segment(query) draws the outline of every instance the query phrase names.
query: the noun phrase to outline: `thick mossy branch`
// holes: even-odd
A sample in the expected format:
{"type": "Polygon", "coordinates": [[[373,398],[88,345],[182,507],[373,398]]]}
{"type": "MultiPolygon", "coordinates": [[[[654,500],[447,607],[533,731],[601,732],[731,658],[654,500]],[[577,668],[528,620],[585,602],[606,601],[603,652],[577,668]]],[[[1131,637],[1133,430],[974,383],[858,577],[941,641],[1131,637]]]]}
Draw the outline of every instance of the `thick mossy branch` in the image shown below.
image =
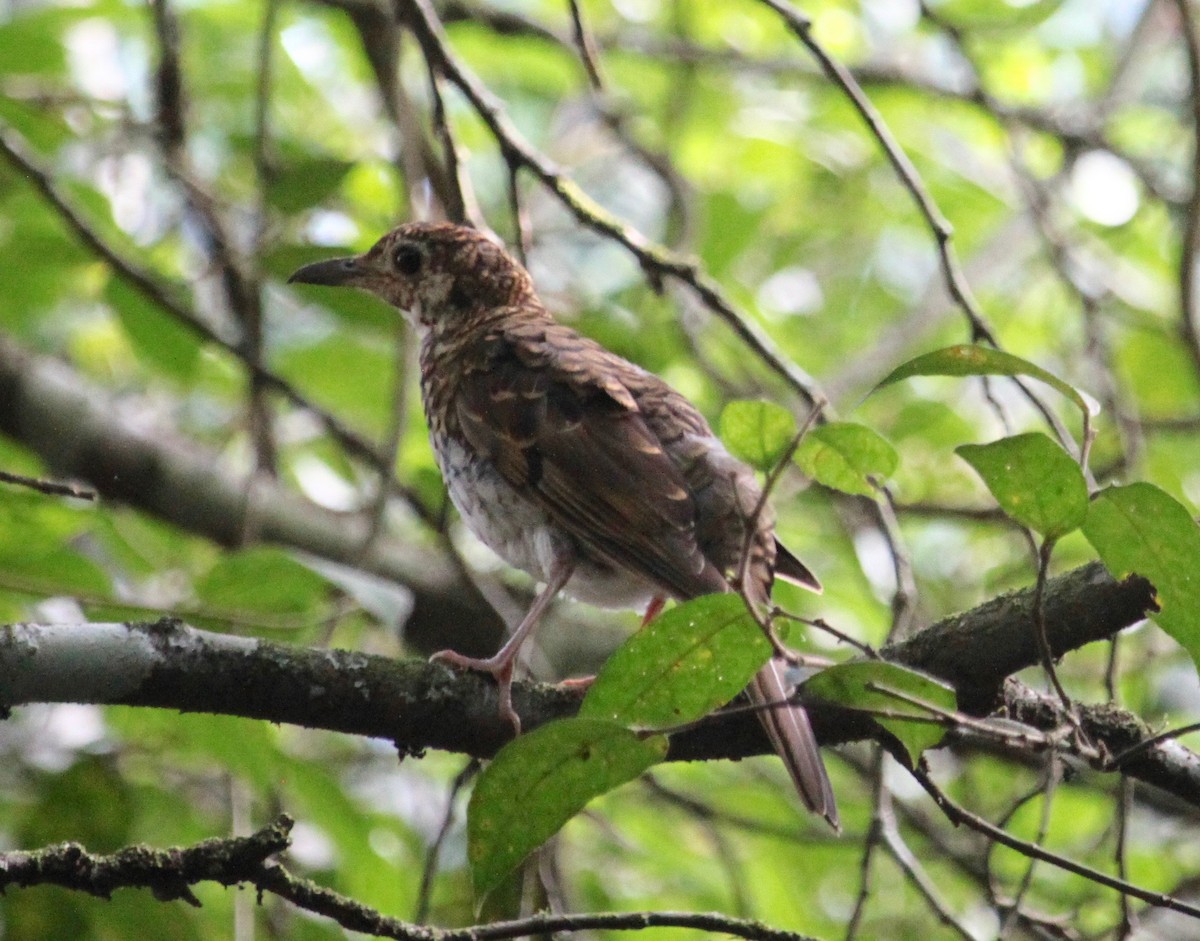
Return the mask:
{"type": "MultiPolygon", "coordinates": [[[[16,625],[0,630],[0,707],[39,702],[106,703],[233,715],[388,739],[406,754],[434,748],[488,758],[511,737],[511,729],[499,718],[495,687],[488,679],[417,660],[397,660],[353,652],[295,647],[197,630],[172,620],[138,624],[16,625]]],[[[885,657],[935,675],[957,687],[964,707],[980,713],[997,704],[1007,676],[1038,661],[1031,620],[1032,589],[1024,589],[945,620],[882,652],[885,657]]],[[[1136,577],[1117,582],[1097,563],[1051,579],[1046,592],[1047,625],[1056,655],[1116,634],[1154,609],[1152,586],[1136,577]]],[[[670,758],[681,760],[738,758],[771,750],[753,714],[714,719],[673,737],[670,758]]],[[[519,682],[513,691],[526,729],[576,713],[582,690],[519,682]]],[[[818,738],[827,745],[874,737],[875,724],[859,713],[816,705],[811,710],[818,738]]],[[[1170,751],[1164,745],[1147,751],[1129,771],[1193,800],[1193,765],[1176,761],[1169,775],[1158,766],[1170,751]]],[[[1122,712],[1110,719],[1113,753],[1129,744],[1129,715],[1122,712]]],[[[1093,728],[1098,741],[1107,742],[1106,723],[1098,719],[1093,728]]],[[[1022,698],[1007,703],[1010,713],[1021,709],[1022,698]]],[[[1062,720],[1049,715],[1041,725],[1062,720]]],[[[1037,694],[1028,694],[1031,711],[1037,694]]]]}

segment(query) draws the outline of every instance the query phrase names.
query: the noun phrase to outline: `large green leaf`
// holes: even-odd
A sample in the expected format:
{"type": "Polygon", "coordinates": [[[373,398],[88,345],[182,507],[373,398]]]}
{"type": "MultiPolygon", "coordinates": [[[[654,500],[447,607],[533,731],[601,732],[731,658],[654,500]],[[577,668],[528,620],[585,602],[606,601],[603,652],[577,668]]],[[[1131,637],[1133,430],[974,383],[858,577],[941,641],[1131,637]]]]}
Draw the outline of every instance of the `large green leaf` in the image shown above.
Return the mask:
{"type": "Polygon", "coordinates": [[[66,57],[61,38],[56,29],[59,24],[49,17],[26,14],[12,18],[9,12],[5,22],[0,23],[0,73],[11,75],[51,74],[64,72],[66,63],[66,57]]]}
{"type": "Polygon", "coordinates": [[[295,613],[310,611],[320,603],[329,590],[329,586],[321,576],[298,562],[282,549],[271,547],[254,547],[224,554],[204,577],[197,582],[196,591],[201,600],[218,607],[266,612],[295,613]]]}
{"type": "Polygon", "coordinates": [[[1141,482],[1103,490],[1091,503],[1083,531],[1111,573],[1119,579],[1133,572],[1144,577],[1154,585],[1161,610],[1153,617],[1200,665],[1200,529],[1188,509],[1153,484],[1141,482]]]}
{"type": "Polygon", "coordinates": [[[470,800],[468,812],[468,851],[477,897],[486,896],[529,853],[554,834],[590,800],[634,778],[665,757],[668,742],[664,736],[643,737],[616,724],[596,719],[574,718],[552,722],[518,738],[503,748],[479,777],[470,800]]]}
{"type": "Polygon", "coordinates": [[[1082,525],[1088,510],[1087,486],[1079,466],[1052,440],[1040,433],[1029,433],[1001,439],[988,444],[959,446],[955,451],[977,471],[1005,513],[1018,522],[1049,538],[1056,538],[1082,525]]]}
{"type": "Polygon", "coordinates": [[[133,346],[142,360],[180,379],[187,379],[192,375],[202,346],[195,333],[175,319],[170,314],[135,290],[119,277],[113,277],[106,286],[104,293],[105,299],[115,311],[133,346]]]}
{"type": "Polygon", "coordinates": [[[623,725],[649,728],[673,726],[697,720],[734,697],[771,655],[771,645],[748,612],[743,600],[735,594],[713,594],[692,600],[668,610],[627,640],[606,662],[584,699],[579,716],[615,721],[623,725]]]}
{"type": "Polygon", "coordinates": [[[325,157],[313,157],[289,163],[273,175],[267,188],[267,197],[270,204],[287,213],[294,213],[318,204],[337,188],[353,166],[351,162],[325,157]]]}
{"type": "Polygon", "coordinates": [[[877,384],[876,389],[916,376],[960,376],[983,375],[1028,376],[1046,383],[1069,399],[1087,416],[1095,410],[1095,404],[1072,386],[1046,370],[1020,357],[988,347],[965,344],[943,348],[914,358],[897,367],[877,384]]]}

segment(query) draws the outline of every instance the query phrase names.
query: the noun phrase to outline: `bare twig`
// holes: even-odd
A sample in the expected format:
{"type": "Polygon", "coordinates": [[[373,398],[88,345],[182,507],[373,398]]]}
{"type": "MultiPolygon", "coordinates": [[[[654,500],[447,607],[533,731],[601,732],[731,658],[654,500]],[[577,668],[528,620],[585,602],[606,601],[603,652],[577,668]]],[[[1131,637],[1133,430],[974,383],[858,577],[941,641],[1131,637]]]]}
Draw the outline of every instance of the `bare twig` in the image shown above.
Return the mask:
{"type": "Polygon", "coordinates": [[[1197,263],[1200,252],[1200,33],[1190,0],[1175,0],[1181,22],[1181,33],[1186,55],[1190,93],[1186,97],[1192,107],[1193,161],[1191,176],[1192,188],[1186,207],[1185,220],[1181,240],[1181,255],[1178,267],[1181,315],[1180,327],[1195,369],[1200,373],[1200,300],[1197,296],[1197,263]]]}
{"type": "Polygon", "coordinates": [[[1070,716],[1074,715],[1073,703],[1062,685],[1057,673],[1047,630],[1044,602],[1046,581],[1048,577],[1049,565],[1055,542],[1052,538],[1044,538],[1037,550],[1037,574],[1033,602],[1033,626],[1043,667],[1062,703],[1065,713],[1070,716]]]}
{"type": "Polygon", "coordinates": [[[415,941],[499,941],[540,934],[597,931],[639,931],[654,927],[674,927],[732,936],[753,941],[813,941],[807,936],[768,927],[758,922],[716,914],[661,911],[558,915],[538,914],[522,919],[456,929],[432,929],[391,917],[344,895],[295,876],[270,858],[288,849],[293,820],[282,814],[273,824],[245,837],[206,840],[194,845],[160,850],[139,844],[108,855],[91,854],[78,844],[66,843],[31,852],[17,851],[0,853],[0,889],[6,886],[56,885],[108,899],[118,888],[149,888],[161,902],[179,898],[197,907],[201,904],[190,887],[204,881],[229,886],[247,884],[291,902],[296,907],[330,919],[347,929],[378,937],[415,941]]]}
{"type": "Polygon", "coordinates": [[[0,482],[23,486],[48,495],[59,496],[64,496],[93,501],[97,499],[96,491],[86,488],[82,488],[75,485],[55,482],[13,473],[0,470],[0,482]]]}
{"type": "Polygon", "coordinates": [[[480,763],[473,759],[454,777],[448,792],[446,808],[441,824],[435,837],[428,847],[417,894],[417,901],[413,919],[418,924],[424,924],[428,918],[432,897],[433,882],[438,870],[440,854],[455,821],[457,801],[464,788],[479,771],[480,763]]]}
{"type": "Polygon", "coordinates": [[[595,92],[603,92],[605,85],[594,38],[584,19],[579,0],[568,0],[572,27],[573,39],[580,59],[583,63],[589,84],[595,92]]]}
{"type": "Polygon", "coordinates": [[[956,825],[964,825],[988,837],[994,842],[1005,846],[1031,859],[1037,859],[1098,884],[1155,906],[1172,910],[1200,919],[1200,907],[1163,893],[1153,892],[1050,851],[1032,842],[1019,839],[952,801],[935,783],[924,768],[919,766],[911,772],[949,820],[956,825]]]}

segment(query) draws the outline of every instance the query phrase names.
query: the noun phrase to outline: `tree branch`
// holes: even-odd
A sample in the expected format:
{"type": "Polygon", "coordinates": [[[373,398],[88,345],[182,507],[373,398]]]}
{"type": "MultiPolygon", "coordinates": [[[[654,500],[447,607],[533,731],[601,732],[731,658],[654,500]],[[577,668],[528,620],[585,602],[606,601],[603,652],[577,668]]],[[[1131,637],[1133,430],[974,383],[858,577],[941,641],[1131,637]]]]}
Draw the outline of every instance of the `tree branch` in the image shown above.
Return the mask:
{"type": "Polygon", "coordinates": [[[149,888],[160,901],[181,899],[196,907],[201,905],[189,886],[201,881],[215,881],[226,886],[255,880],[269,857],[288,849],[293,821],[284,814],[272,824],[249,836],[206,840],[189,847],[157,849],[143,845],[131,845],[109,855],[93,854],[77,843],[63,843],[35,851],[15,851],[0,853],[0,892],[10,886],[50,884],[88,893],[106,899],[118,888],[149,888]]]}
{"type": "MultiPolygon", "coordinates": [[[[0,706],[9,707],[35,702],[104,703],[234,715],[393,740],[405,754],[435,747],[486,759],[511,738],[511,728],[499,715],[494,684],[483,677],[416,660],[397,660],[353,652],[295,647],[193,629],[171,619],[142,624],[16,625],[0,630],[0,706]]],[[[1029,615],[1033,589],[1024,589],[932,626],[907,642],[883,650],[884,656],[957,684],[969,702],[985,688],[998,692],[1006,674],[1038,662],[1029,615]]],[[[1153,606],[1150,584],[1136,577],[1117,583],[1096,563],[1050,580],[1046,587],[1047,630],[1056,655],[1110,635],[1137,621],[1153,606]]],[[[716,717],[672,737],[670,757],[675,760],[738,758],[771,751],[755,715],[744,712],[716,717]]],[[[1200,765],[1181,770],[1173,742],[1153,747],[1125,770],[1200,805],[1200,765]]],[[[519,682],[514,687],[514,703],[527,730],[577,712],[582,690],[519,682]]],[[[810,709],[818,738],[826,744],[873,738],[879,731],[867,715],[814,703],[810,709]]],[[[1112,754],[1130,745],[1130,730],[1141,726],[1130,714],[1108,708],[1094,716],[1095,738],[1113,741],[1112,754]]],[[[1031,717],[1039,701],[1033,693],[1013,696],[1008,705],[1014,715],[1028,704],[1031,717]]]]}
{"type": "Polygon", "coordinates": [[[674,927],[705,931],[758,941],[812,941],[806,936],[719,914],[662,911],[562,914],[538,913],[527,918],[450,930],[438,929],[404,922],[311,881],[296,877],[270,858],[289,849],[293,819],[281,814],[273,823],[246,837],[204,840],[192,846],[158,849],[137,843],[107,855],[93,854],[77,843],[58,844],[41,850],[0,853],[0,893],[8,886],[55,885],[108,899],[118,888],[149,888],[160,901],[182,899],[195,906],[201,905],[189,887],[209,880],[227,886],[250,883],[261,893],[270,892],[307,911],[327,917],[347,929],[378,937],[417,941],[492,941],[561,932],[640,930],[650,927],[674,927]]]}

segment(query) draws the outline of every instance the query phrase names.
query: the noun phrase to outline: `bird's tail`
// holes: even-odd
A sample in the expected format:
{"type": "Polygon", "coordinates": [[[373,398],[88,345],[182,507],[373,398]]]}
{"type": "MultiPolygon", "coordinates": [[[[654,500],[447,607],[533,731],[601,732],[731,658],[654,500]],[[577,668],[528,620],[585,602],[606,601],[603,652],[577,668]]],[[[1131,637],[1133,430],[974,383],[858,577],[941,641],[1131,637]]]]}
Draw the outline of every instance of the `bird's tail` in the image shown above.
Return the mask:
{"type": "Polygon", "coordinates": [[[834,794],[807,715],[803,707],[778,705],[789,697],[784,682],[784,664],[778,659],[772,659],[755,675],[748,688],[749,697],[756,705],[769,707],[760,709],[760,718],[775,748],[788,770],[803,801],[809,810],[824,817],[835,830],[841,830],[834,794]]]}

